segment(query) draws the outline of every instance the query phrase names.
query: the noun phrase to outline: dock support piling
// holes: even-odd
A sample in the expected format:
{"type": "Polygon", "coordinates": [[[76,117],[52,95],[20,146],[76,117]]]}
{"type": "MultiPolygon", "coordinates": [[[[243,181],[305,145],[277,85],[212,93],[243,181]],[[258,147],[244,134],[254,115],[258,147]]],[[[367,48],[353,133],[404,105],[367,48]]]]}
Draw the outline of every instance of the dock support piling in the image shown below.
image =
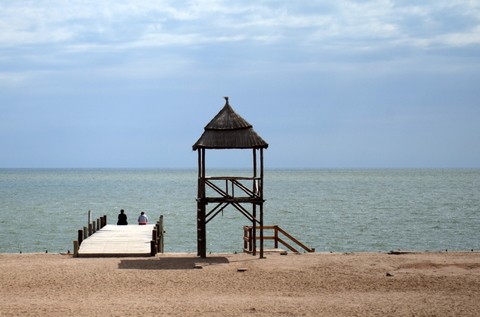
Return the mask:
{"type": "Polygon", "coordinates": [[[82,241],[83,243],[83,239],[84,233],[83,235],[83,230],[79,229],[81,230],[78,230],[78,245],[81,245],[82,241]]]}
{"type": "Polygon", "coordinates": [[[78,257],[79,247],[79,241],[75,240],[73,241],[74,257],[78,257]]]}
{"type": "Polygon", "coordinates": [[[161,215],[159,219],[158,227],[159,241],[159,251],[160,253],[164,253],[164,232],[163,219],[163,215],[161,215]]]}
{"type": "Polygon", "coordinates": [[[151,256],[155,256],[156,254],[156,244],[154,240],[152,240],[150,244],[151,248],[150,256],[151,254],[151,256]]]}

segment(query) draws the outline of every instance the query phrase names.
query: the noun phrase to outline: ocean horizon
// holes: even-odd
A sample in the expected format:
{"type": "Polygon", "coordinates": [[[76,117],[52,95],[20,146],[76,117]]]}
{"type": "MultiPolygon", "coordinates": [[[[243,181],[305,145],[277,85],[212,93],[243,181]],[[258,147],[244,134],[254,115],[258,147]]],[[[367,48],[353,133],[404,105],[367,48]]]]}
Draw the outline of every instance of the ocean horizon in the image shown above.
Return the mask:
{"type": "MultiPolygon", "coordinates": [[[[264,194],[266,201],[264,205],[265,225],[278,225],[318,252],[370,252],[396,250],[433,251],[480,250],[480,168],[385,169],[364,168],[358,169],[310,169],[265,169],[264,194]]],[[[87,224],[89,210],[95,219],[107,214],[108,224],[115,224],[120,209],[124,209],[132,225],[141,211],[145,211],[152,222],[163,214],[165,227],[165,252],[196,252],[196,207],[197,169],[87,168],[1,168],[0,173],[0,253],[39,252],[66,252],[73,249],[72,241],[76,239],[77,231],[87,224]]],[[[243,226],[252,224],[234,208],[227,208],[207,225],[207,252],[243,252],[243,226]]],[[[243,169],[208,169],[212,175],[250,175],[251,171],[243,169]]]]}

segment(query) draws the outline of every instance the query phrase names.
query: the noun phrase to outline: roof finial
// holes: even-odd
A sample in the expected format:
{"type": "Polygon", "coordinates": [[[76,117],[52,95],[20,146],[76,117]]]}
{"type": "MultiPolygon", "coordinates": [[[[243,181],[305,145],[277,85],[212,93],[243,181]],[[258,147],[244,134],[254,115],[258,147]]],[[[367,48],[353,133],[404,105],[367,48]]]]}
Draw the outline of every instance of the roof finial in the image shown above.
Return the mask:
{"type": "Polygon", "coordinates": [[[225,101],[226,99],[226,104],[229,104],[229,97],[228,96],[224,96],[225,101]]]}

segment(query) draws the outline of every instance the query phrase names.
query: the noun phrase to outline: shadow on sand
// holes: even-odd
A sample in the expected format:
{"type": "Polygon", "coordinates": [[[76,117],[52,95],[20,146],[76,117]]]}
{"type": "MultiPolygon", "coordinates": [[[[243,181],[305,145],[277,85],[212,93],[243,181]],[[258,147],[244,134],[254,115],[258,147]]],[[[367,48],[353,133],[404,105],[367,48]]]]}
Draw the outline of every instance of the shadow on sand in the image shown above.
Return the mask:
{"type": "Polygon", "coordinates": [[[190,257],[159,257],[161,258],[145,259],[128,259],[122,260],[119,264],[119,269],[127,269],[150,270],[180,270],[200,268],[204,266],[215,264],[228,264],[229,260],[225,257],[210,257],[206,258],[190,257]]]}

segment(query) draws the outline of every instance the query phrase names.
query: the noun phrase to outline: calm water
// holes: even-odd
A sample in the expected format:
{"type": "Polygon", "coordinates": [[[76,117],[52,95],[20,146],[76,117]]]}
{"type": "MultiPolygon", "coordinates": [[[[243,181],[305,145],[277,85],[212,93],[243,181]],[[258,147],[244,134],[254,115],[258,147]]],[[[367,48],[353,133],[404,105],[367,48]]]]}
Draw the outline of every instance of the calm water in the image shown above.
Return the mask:
{"type": "MultiPolygon", "coordinates": [[[[350,251],[388,251],[393,249],[424,250],[480,250],[480,169],[403,170],[269,170],[265,172],[265,224],[278,224],[303,242],[319,251],[345,252],[350,251]]],[[[71,249],[77,230],[86,225],[88,210],[92,211],[94,219],[106,214],[110,224],[115,223],[119,210],[124,208],[132,224],[140,211],[146,211],[151,219],[164,214],[166,234],[165,249],[169,252],[196,252],[196,170],[127,170],[101,169],[91,170],[69,169],[0,169],[0,252],[64,252],[71,249]]],[[[228,208],[207,225],[208,252],[241,251],[243,226],[250,224],[237,210],[228,208]]],[[[241,172],[215,171],[219,175],[237,175],[241,172]]]]}

